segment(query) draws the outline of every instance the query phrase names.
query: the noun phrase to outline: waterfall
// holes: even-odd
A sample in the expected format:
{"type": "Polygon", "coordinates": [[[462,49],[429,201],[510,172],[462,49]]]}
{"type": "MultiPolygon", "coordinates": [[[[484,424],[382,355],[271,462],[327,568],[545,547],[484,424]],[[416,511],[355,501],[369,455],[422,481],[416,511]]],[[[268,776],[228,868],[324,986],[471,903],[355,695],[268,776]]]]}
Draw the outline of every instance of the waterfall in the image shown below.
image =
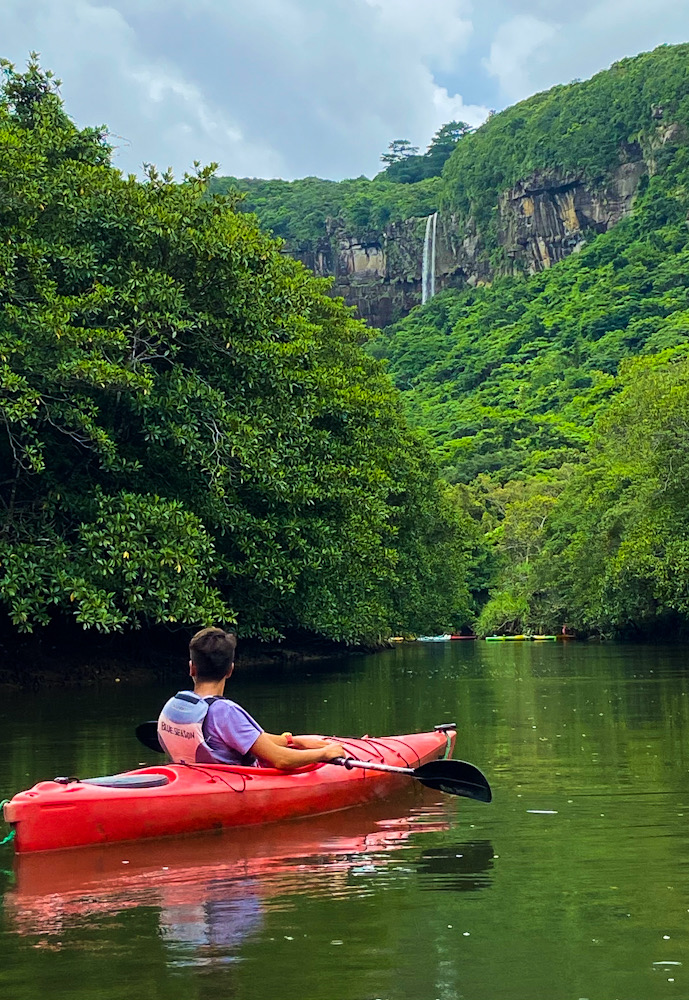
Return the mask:
{"type": "Polygon", "coordinates": [[[436,238],[438,213],[436,212],[433,216],[432,241],[431,262],[429,299],[435,295],[436,256],[436,238]]]}
{"type": "Polygon", "coordinates": [[[436,252],[437,212],[427,217],[422,262],[422,303],[426,302],[435,295],[436,252]]]}

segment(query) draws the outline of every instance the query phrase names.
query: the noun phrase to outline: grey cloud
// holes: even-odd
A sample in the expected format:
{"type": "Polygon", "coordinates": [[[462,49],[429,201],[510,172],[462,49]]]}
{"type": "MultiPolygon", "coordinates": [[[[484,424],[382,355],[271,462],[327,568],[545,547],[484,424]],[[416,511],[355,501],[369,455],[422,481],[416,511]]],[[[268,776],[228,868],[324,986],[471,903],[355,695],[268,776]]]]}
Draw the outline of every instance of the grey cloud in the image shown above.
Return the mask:
{"type": "Polygon", "coordinates": [[[35,0],[28,18],[22,0],[7,0],[0,14],[0,36],[12,42],[5,54],[19,61],[31,47],[41,50],[44,62],[64,78],[68,108],[81,122],[106,120],[115,134],[123,137],[116,160],[123,169],[136,170],[145,159],[182,172],[195,159],[220,161],[222,172],[241,174],[295,176],[310,174],[337,177],[377,171],[379,154],[393,137],[406,136],[423,145],[443,122],[459,116],[478,124],[487,111],[482,107],[464,108],[461,99],[434,84],[433,63],[448,65],[467,45],[471,31],[463,0],[437,0],[430,17],[416,0],[333,0],[327,6],[315,0],[256,0],[252,3],[172,0],[163,5],[155,0],[116,0],[109,7],[91,0],[35,0]]]}
{"type": "Polygon", "coordinates": [[[37,0],[28,11],[23,3],[10,0],[0,12],[0,35],[5,41],[4,55],[21,64],[30,49],[40,50],[43,65],[54,69],[63,80],[62,91],[69,111],[81,124],[106,123],[111,128],[116,149],[115,161],[123,170],[137,172],[145,160],[157,162],[163,167],[172,164],[179,174],[191,167],[195,158],[208,162],[229,149],[243,170],[253,166],[266,173],[277,173],[284,165],[279,153],[268,143],[246,141],[238,125],[219,103],[204,94],[203,84],[184,74],[174,60],[162,54],[151,56],[144,42],[118,10],[81,0],[37,0]]]}
{"type": "Polygon", "coordinates": [[[498,80],[503,101],[508,104],[532,93],[575,78],[585,78],[619,60],[665,43],[678,43],[689,39],[689,0],[582,0],[575,4],[567,0],[512,0],[493,4],[491,13],[500,17],[484,66],[498,80]]]}
{"type": "MultiPolygon", "coordinates": [[[[431,68],[433,59],[448,60],[448,34],[457,46],[467,44],[471,26],[458,15],[462,5],[455,0],[440,0],[432,18],[424,20],[417,0],[333,0],[327,5],[311,0],[258,0],[253,4],[221,4],[206,0],[200,10],[185,0],[172,0],[172,4],[129,5],[131,20],[157,53],[176,49],[178,64],[190,75],[196,73],[202,57],[209,68],[204,79],[250,138],[258,133],[288,155],[290,175],[316,174],[342,176],[378,170],[378,155],[392,138],[401,134],[425,145],[435,128],[464,109],[435,86],[431,68]],[[185,45],[179,45],[179,22],[185,19],[185,45]],[[394,28],[393,8],[405,16],[394,28]]],[[[463,111],[477,124],[485,114],[484,107],[463,111]]],[[[232,163],[222,164],[230,172],[238,172],[232,163]]]]}
{"type": "Polygon", "coordinates": [[[80,124],[108,123],[117,143],[116,162],[124,171],[138,171],[145,160],[173,168],[178,176],[196,160],[220,162],[222,172],[243,175],[293,177],[314,174],[335,178],[377,172],[380,153],[393,138],[408,138],[423,148],[440,124],[457,117],[478,125],[490,105],[500,106],[555,83],[586,76],[619,58],[662,42],[685,40],[689,23],[689,0],[504,0],[449,0],[110,0],[4,0],[0,6],[0,53],[22,64],[31,48],[41,51],[43,63],[61,75],[67,108],[80,124]],[[476,103],[465,105],[460,95],[468,93],[476,103]]]}

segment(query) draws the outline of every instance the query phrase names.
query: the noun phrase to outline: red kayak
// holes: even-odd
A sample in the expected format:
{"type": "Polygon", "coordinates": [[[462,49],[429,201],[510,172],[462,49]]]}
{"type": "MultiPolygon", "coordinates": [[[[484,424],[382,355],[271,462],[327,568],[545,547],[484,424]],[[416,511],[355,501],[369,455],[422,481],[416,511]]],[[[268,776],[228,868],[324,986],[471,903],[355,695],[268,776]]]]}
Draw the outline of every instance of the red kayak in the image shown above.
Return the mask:
{"type": "MultiPolygon", "coordinates": [[[[146,767],[108,777],[79,780],[63,779],[40,782],[29,790],[18,793],[4,808],[4,817],[14,830],[16,852],[44,851],[186,834],[212,829],[259,824],[340,810],[386,796],[409,780],[403,775],[360,768],[349,769],[332,764],[317,763],[290,771],[219,764],[168,764],[146,767]]],[[[454,746],[456,731],[450,730],[381,738],[339,739],[351,758],[374,763],[413,768],[450,754],[454,746]]]]}

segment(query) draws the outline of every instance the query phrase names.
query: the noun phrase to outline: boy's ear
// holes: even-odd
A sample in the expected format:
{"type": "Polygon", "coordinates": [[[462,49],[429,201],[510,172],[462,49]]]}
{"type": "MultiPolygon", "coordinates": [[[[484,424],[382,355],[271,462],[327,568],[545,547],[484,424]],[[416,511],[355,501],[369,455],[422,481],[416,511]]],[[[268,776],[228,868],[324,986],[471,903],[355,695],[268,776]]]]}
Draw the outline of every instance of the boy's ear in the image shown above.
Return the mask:
{"type": "Polygon", "coordinates": [[[189,674],[192,678],[196,676],[196,667],[192,660],[190,658],[189,663],[189,674]]]}
{"type": "Polygon", "coordinates": [[[232,662],[229,667],[226,676],[226,678],[230,678],[233,672],[234,668],[234,662],[232,662]]]}

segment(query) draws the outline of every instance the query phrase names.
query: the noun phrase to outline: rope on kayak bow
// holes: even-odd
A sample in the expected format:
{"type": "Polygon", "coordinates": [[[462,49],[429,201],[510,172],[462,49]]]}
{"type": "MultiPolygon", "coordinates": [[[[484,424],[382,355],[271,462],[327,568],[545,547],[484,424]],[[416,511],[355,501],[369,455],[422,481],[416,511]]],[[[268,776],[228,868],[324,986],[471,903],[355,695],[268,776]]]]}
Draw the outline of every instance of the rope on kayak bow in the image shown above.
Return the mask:
{"type": "Polygon", "coordinates": [[[376,756],[382,764],[385,760],[385,751],[393,751],[407,767],[413,767],[420,764],[420,758],[414,748],[398,737],[376,738],[368,736],[358,737],[342,737],[336,735],[329,737],[345,745],[349,743],[354,744],[357,751],[366,751],[376,756]],[[411,754],[412,760],[406,758],[400,751],[397,745],[403,746],[411,754]]]}
{"type": "Polygon", "coordinates": [[[206,775],[209,779],[210,783],[220,782],[225,785],[233,791],[239,794],[243,793],[246,789],[247,785],[247,780],[244,774],[233,772],[234,775],[241,779],[243,783],[241,788],[236,788],[226,779],[227,775],[215,774],[206,767],[201,766],[197,764],[192,764],[184,762],[180,762],[182,766],[198,771],[206,775]]]}
{"type": "MultiPolygon", "coordinates": [[[[15,835],[15,830],[11,829],[10,831],[4,839],[0,841],[0,847],[12,841],[15,835]]],[[[4,799],[0,801],[0,811],[4,805],[9,803],[11,801],[8,799],[4,799]]]]}

